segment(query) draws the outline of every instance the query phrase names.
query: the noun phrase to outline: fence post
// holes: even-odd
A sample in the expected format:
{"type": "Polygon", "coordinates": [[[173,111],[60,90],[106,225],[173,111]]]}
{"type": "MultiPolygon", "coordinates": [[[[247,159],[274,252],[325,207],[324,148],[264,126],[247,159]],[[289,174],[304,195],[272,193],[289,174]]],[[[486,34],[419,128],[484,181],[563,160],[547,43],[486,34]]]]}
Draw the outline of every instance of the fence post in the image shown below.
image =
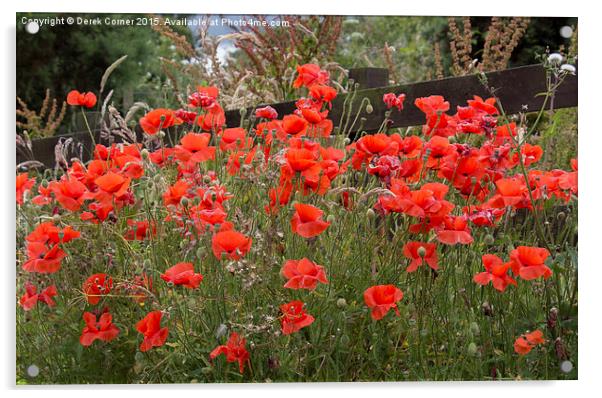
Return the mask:
{"type": "Polygon", "coordinates": [[[349,79],[353,79],[357,83],[359,84],[359,89],[367,89],[374,88],[385,87],[389,85],[389,73],[388,69],[384,68],[364,67],[366,68],[357,68],[349,69],[349,79]]]}

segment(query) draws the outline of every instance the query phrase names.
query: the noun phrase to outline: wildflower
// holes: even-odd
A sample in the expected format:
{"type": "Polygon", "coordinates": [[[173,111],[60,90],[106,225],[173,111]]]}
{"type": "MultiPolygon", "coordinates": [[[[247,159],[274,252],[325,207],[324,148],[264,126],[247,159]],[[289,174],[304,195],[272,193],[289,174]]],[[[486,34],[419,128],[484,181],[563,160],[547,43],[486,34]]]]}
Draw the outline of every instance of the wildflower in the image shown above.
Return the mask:
{"type": "Polygon", "coordinates": [[[293,232],[305,238],[310,238],[318,235],[328,228],[331,223],[322,220],[323,211],[316,207],[306,204],[296,203],[294,206],[296,210],[291,220],[291,227],[293,232]]]}
{"type": "Polygon", "coordinates": [[[576,73],[576,68],[574,65],[568,64],[563,64],[560,68],[560,70],[572,75],[575,75],[576,73]]]}
{"type": "Polygon", "coordinates": [[[303,309],[304,303],[298,300],[296,300],[280,306],[282,312],[281,323],[283,335],[288,335],[312,324],[315,319],[312,315],[307,314],[303,309]]]}
{"type": "Polygon", "coordinates": [[[94,341],[99,340],[109,342],[116,338],[120,331],[112,322],[112,316],[110,313],[106,312],[102,314],[97,323],[95,315],[89,312],[86,312],[82,315],[86,325],[84,328],[80,337],[80,344],[86,347],[92,345],[94,341]]]}
{"type": "Polygon", "coordinates": [[[83,291],[86,297],[87,302],[92,305],[97,304],[100,300],[101,296],[105,295],[109,293],[113,287],[113,282],[112,278],[103,273],[98,273],[93,275],[92,275],[84,282],[83,287],[83,291]]]}
{"type": "Polygon", "coordinates": [[[55,285],[51,285],[44,289],[41,293],[37,294],[37,287],[29,282],[25,282],[25,287],[26,293],[20,298],[19,303],[26,312],[32,309],[36,306],[38,302],[44,303],[50,307],[55,306],[55,301],[51,298],[57,295],[57,290],[55,285]]]}
{"type": "Polygon", "coordinates": [[[328,72],[320,69],[319,65],[313,64],[305,64],[297,67],[298,76],[293,83],[293,87],[298,88],[304,86],[309,88],[316,84],[326,84],[330,77],[328,72]]]}
{"type": "Polygon", "coordinates": [[[35,183],[35,178],[29,178],[27,173],[22,173],[17,175],[16,180],[16,200],[17,204],[22,205],[24,198],[24,193],[28,191],[32,188],[35,183]]]}
{"type": "Polygon", "coordinates": [[[504,263],[498,256],[490,254],[486,254],[482,256],[483,265],[486,271],[475,275],[473,279],[475,283],[482,285],[487,285],[490,281],[496,290],[503,292],[509,284],[516,285],[516,281],[511,277],[507,273],[512,263],[504,263]]]}
{"type": "Polygon", "coordinates": [[[163,129],[166,129],[175,125],[181,124],[182,120],[175,116],[175,112],[171,110],[162,108],[158,108],[149,112],[143,117],[140,120],[140,125],[143,130],[149,135],[153,135],[163,129]]]}
{"type": "Polygon", "coordinates": [[[562,62],[564,58],[561,54],[557,53],[553,53],[548,56],[548,62],[551,64],[558,65],[562,62]]]}
{"type": "Polygon", "coordinates": [[[157,231],[155,222],[149,222],[148,220],[136,221],[131,219],[127,219],[127,225],[132,228],[126,232],[125,237],[126,240],[139,240],[141,241],[156,235],[157,231]]]}
{"type": "Polygon", "coordinates": [[[83,106],[87,108],[93,108],[97,101],[97,98],[95,94],[91,92],[81,93],[77,90],[73,90],[68,93],[67,98],[67,104],[74,106],[83,106]]]}
{"type": "Polygon", "coordinates": [[[288,281],[284,286],[285,288],[296,289],[303,289],[314,290],[319,282],[326,284],[328,283],[323,267],[306,258],[299,260],[287,260],[281,270],[281,275],[288,279],[288,281]]]}
{"type": "Polygon", "coordinates": [[[523,246],[520,246],[510,252],[510,257],[512,270],[515,275],[520,275],[520,277],[526,280],[530,280],[538,278],[542,276],[546,279],[552,275],[552,270],[543,263],[550,254],[548,250],[544,248],[523,246]]]}
{"type": "Polygon", "coordinates": [[[365,303],[371,310],[371,316],[373,320],[380,320],[388,313],[390,309],[394,309],[399,317],[400,314],[396,303],[400,301],[403,297],[403,293],[400,289],[393,285],[377,285],[369,288],[364,292],[364,299],[365,303]]]}
{"type": "Polygon", "coordinates": [[[522,335],[515,340],[514,347],[515,352],[521,355],[525,355],[529,353],[537,344],[542,344],[546,341],[543,337],[543,332],[539,330],[535,330],[533,332],[522,335]]]}
{"type": "Polygon", "coordinates": [[[383,97],[383,101],[386,105],[388,110],[389,109],[390,109],[395,106],[400,112],[403,108],[403,103],[405,99],[406,95],[405,94],[401,94],[397,96],[393,93],[386,93],[383,97]]]}
{"type": "Polygon", "coordinates": [[[196,275],[194,272],[194,267],[192,263],[181,262],[166,270],[160,277],[167,282],[171,282],[175,285],[182,285],[187,288],[192,289],[197,288],[200,284],[203,279],[202,275],[197,273],[196,275]]]}
{"type": "Polygon", "coordinates": [[[38,242],[30,242],[27,246],[27,252],[28,260],[23,265],[23,269],[28,272],[47,273],[52,273],[57,272],[60,268],[62,259],[66,257],[66,253],[60,248],[58,244],[48,247],[44,243],[38,242]]]}
{"type": "Polygon", "coordinates": [[[161,311],[157,310],[147,314],[145,317],[136,324],[136,330],[144,336],[143,341],[140,346],[140,351],[145,352],[154,347],[161,347],[165,342],[168,335],[168,327],[161,328],[161,320],[163,315],[161,311]]]}
{"type": "Polygon", "coordinates": [[[419,267],[425,263],[434,270],[438,269],[436,246],[437,245],[433,243],[411,242],[407,242],[403,248],[403,253],[405,257],[412,260],[406,270],[409,273],[416,271],[419,267]]]}
{"type": "Polygon", "coordinates": [[[437,238],[440,242],[445,244],[454,245],[458,243],[463,244],[471,244],[473,240],[470,229],[468,225],[466,217],[460,216],[447,216],[444,220],[444,226],[440,227],[437,232],[437,238]]]}
{"type": "Polygon", "coordinates": [[[238,362],[239,366],[239,370],[241,374],[244,373],[244,365],[250,361],[250,356],[245,347],[246,343],[246,339],[239,336],[236,332],[232,332],[226,344],[227,345],[221,345],[215,348],[210,354],[210,358],[213,359],[222,354],[225,354],[227,362],[238,362]]]}
{"type": "Polygon", "coordinates": [[[216,148],[213,146],[208,146],[212,136],[208,133],[188,133],[180,140],[180,144],[175,147],[176,151],[176,155],[179,160],[193,164],[207,161],[215,158],[215,152],[216,148]]]}
{"type": "Polygon", "coordinates": [[[276,110],[270,106],[265,106],[267,107],[258,108],[256,109],[255,114],[256,118],[262,118],[272,120],[277,118],[278,114],[276,110]]]}
{"type": "Polygon", "coordinates": [[[225,230],[217,233],[213,236],[212,243],[212,249],[214,254],[217,259],[221,259],[224,253],[228,259],[237,260],[243,257],[250,250],[252,242],[251,238],[233,230],[225,230]]]}

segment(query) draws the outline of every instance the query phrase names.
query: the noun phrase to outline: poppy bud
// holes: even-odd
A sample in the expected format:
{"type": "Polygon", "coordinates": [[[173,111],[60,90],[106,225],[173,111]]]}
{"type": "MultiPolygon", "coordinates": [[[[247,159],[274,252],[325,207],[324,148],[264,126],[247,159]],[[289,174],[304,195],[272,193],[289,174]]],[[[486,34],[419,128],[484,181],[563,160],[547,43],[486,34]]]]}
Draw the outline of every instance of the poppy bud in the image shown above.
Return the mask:
{"type": "Polygon", "coordinates": [[[41,185],[43,188],[47,188],[49,183],[48,182],[45,178],[43,181],[42,179],[41,185]]]}
{"type": "Polygon", "coordinates": [[[344,140],[344,144],[347,145],[349,145],[351,143],[351,139],[348,137],[347,136],[344,140]]]}
{"type": "Polygon", "coordinates": [[[241,117],[241,119],[245,117],[247,113],[247,109],[243,107],[239,111],[239,113],[241,117]]]}
{"type": "Polygon", "coordinates": [[[161,130],[162,131],[160,131],[156,134],[160,139],[161,137],[161,139],[165,137],[165,132],[161,130]]]}
{"type": "Polygon", "coordinates": [[[184,196],[183,196],[180,201],[180,204],[184,207],[188,207],[189,203],[189,198],[188,198],[184,196]]]}
{"type": "Polygon", "coordinates": [[[484,239],[484,243],[487,245],[493,245],[495,243],[495,239],[494,238],[491,234],[487,234],[484,239]]]}
{"type": "Polygon", "coordinates": [[[341,344],[346,345],[348,345],[350,341],[349,335],[345,334],[341,336],[340,340],[341,344]]]}
{"type": "Polygon", "coordinates": [[[212,183],[211,182],[211,177],[208,175],[204,175],[203,178],[203,183],[208,184],[212,183]]]}
{"type": "Polygon", "coordinates": [[[326,221],[329,223],[333,223],[335,220],[335,216],[332,214],[331,214],[327,216],[326,221]]]}
{"type": "Polygon", "coordinates": [[[422,258],[424,258],[426,255],[426,248],[423,246],[422,246],[417,249],[417,254],[422,258]]]}
{"type": "Polygon", "coordinates": [[[370,208],[366,211],[366,215],[368,219],[373,220],[376,216],[376,214],[374,210],[370,208]]]}
{"type": "Polygon", "coordinates": [[[477,345],[473,342],[470,342],[467,348],[467,353],[472,356],[476,356],[478,353],[478,349],[477,345]]]}
{"type": "Polygon", "coordinates": [[[470,331],[471,331],[473,335],[477,336],[480,334],[480,330],[479,326],[476,322],[472,322],[470,326],[470,331]]]}
{"type": "Polygon", "coordinates": [[[58,222],[60,221],[61,217],[59,214],[54,214],[52,217],[53,222],[57,223],[58,222]]]}
{"type": "Polygon", "coordinates": [[[373,111],[374,110],[372,105],[369,102],[368,105],[366,107],[366,112],[367,114],[371,114],[373,111]]]}
{"type": "Polygon", "coordinates": [[[341,308],[345,308],[347,306],[347,302],[346,302],[345,298],[339,298],[336,303],[337,307],[343,309],[341,308]]]}
{"type": "Polygon", "coordinates": [[[149,151],[145,148],[141,150],[141,158],[146,161],[148,161],[150,157],[150,155],[149,151]]]}
{"type": "Polygon", "coordinates": [[[456,143],[457,141],[455,134],[454,136],[450,136],[449,139],[449,143],[452,144],[456,143]]]}

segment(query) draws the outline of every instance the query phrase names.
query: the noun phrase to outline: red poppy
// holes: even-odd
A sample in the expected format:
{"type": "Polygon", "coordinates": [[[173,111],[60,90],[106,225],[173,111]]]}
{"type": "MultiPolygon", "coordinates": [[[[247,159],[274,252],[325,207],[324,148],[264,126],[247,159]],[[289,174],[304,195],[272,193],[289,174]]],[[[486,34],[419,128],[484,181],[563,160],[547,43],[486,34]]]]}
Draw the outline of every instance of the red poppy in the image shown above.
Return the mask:
{"type": "Polygon", "coordinates": [[[238,150],[247,149],[253,146],[253,139],[247,136],[247,131],[243,128],[228,128],[223,131],[220,136],[220,150],[225,151],[238,150]]]}
{"type": "Polygon", "coordinates": [[[403,293],[400,289],[393,285],[378,285],[368,288],[364,293],[364,299],[365,303],[371,310],[371,317],[375,320],[380,320],[388,313],[390,309],[394,309],[398,316],[400,315],[397,304],[403,297],[403,293]]]}
{"type": "Polygon", "coordinates": [[[293,115],[285,115],[282,121],[282,125],[283,131],[287,134],[294,136],[300,136],[304,135],[307,131],[308,126],[308,122],[303,118],[293,114],[293,115]]]}
{"type": "Polygon", "coordinates": [[[293,87],[298,88],[302,86],[308,87],[308,88],[316,84],[326,84],[330,77],[328,72],[320,69],[319,65],[313,64],[305,64],[297,67],[298,76],[293,83],[293,87]]]}
{"type": "Polygon", "coordinates": [[[247,254],[251,247],[252,239],[241,233],[231,230],[222,230],[214,235],[212,241],[212,249],[214,254],[217,259],[221,259],[223,254],[225,254],[227,258],[234,260],[238,260],[247,254]]]}
{"type": "Polygon", "coordinates": [[[73,90],[68,93],[67,98],[67,104],[74,106],[83,106],[87,108],[93,108],[97,101],[97,98],[95,94],[91,92],[81,93],[77,90],[73,90]]]}
{"type": "Polygon", "coordinates": [[[35,178],[29,178],[27,173],[21,173],[16,176],[16,201],[19,205],[23,204],[24,193],[28,191],[32,188],[35,183],[35,178]]]}
{"type": "Polygon", "coordinates": [[[179,205],[181,200],[183,196],[185,196],[188,190],[192,186],[184,180],[178,180],[174,185],[170,186],[166,192],[162,195],[163,201],[165,206],[174,205],[179,205]]]}
{"type": "Polygon", "coordinates": [[[471,244],[474,240],[471,234],[466,217],[462,216],[447,216],[444,220],[444,226],[440,227],[437,232],[437,239],[442,243],[452,245],[459,244],[471,244]]]}
{"type": "Polygon", "coordinates": [[[314,290],[317,286],[318,282],[329,284],[323,267],[306,258],[299,260],[287,260],[281,270],[281,275],[289,280],[284,286],[285,288],[296,289],[303,289],[314,290]]]}
{"type": "Polygon", "coordinates": [[[550,254],[548,250],[544,248],[523,246],[520,246],[510,252],[511,267],[514,274],[517,275],[526,280],[530,280],[538,278],[542,276],[546,279],[552,275],[552,270],[543,263],[550,254]]]}
{"type": "Polygon", "coordinates": [[[539,344],[545,343],[545,339],[543,337],[543,332],[539,330],[532,331],[533,332],[522,335],[515,340],[514,347],[515,352],[521,355],[525,355],[529,353],[533,348],[539,344]]]}
{"type": "Polygon", "coordinates": [[[145,116],[140,119],[140,125],[145,132],[150,135],[154,135],[159,131],[173,126],[182,123],[182,120],[176,117],[175,112],[169,109],[159,108],[152,111],[148,112],[145,116]]]}
{"type": "Polygon", "coordinates": [[[85,199],[91,198],[84,184],[74,178],[69,178],[58,181],[54,181],[49,184],[49,189],[54,193],[56,200],[60,203],[62,207],[70,211],[75,211],[79,210],[85,199]]]}
{"type": "Polygon", "coordinates": [[[226,344],[227,345],[221,345],[215,348],[210,354],[210,358],[213,359],[222,354],[225,354],[227,362],[238,362],[239,366],[239,370],[241,374],[244,372],[244,367],[245,363],[249,362],[250,355],[249,354],[245,347],[246,343],[246,339],[239,336],[236,332],[232,332],[226,344]]]}
{"type": "Polygon", "coordinates": [[[404,245],[403,252],[404,256],[412,260],[406,270],[409,273],[416,271],[419,267],[425,263],[434,270],[438,270],[438,261],[436,249],[436,244],[432,243],[413,242],[409,242],[404,245]]]}
{"type": "Polygon", "coordinates": [[[392,109],[390,108],[395,107],[400,111],[403,109],[403,103],[405,99],[406,95],[405,94],[401,94],[397,96],[393,93],[387,93],[383,95],[383,101],[387,107],[387,109],[392,109]]]}
{"type": "Polygon", "coordinates": [[[329,103],[333,101],[337,94],[337,90],[329,86],[320,84],[315,84],[310,87],[309,94],[311,98],[319,104],[323,102],[329,103]]]}
{"type": "Polygon", "coordinates": [[[323,231],[327,229],[330,223],[322,220],[323,211],[316,207],[306,204],[296,203],[294,206],[296,210],[291,220],[291,227],[293,232],[305,238],[310,238],[321,234],[323,231]]]}
{"type": "Polygon", "coordinates": [[[168,335],[168,327],[161,328],[161,321],[163,314],[161,311],[157,310],[147,314],[144,319],[140,320],[136,325],[136,330],[144,336],[143,341],[140,346],[140,351],[145,352],[154,347],[161,347],[165,342],[168,335]]]}
{"type": "Polygon", "coordinates": [[[283,335],[288,335],[312,324],[315,319],[313,316],[306,313],[303,308],[304,304],[302,301],[296,300],[280,306],[282,312],[281,323],[283,335]]]}
{"type": "Polygon", "coordinates": [[[176,146],[176,155],[180,160],[194,164],[211,160],[215,158],[215,146],[208,146],[211,139],[211,134],[207,133],[187,133],[180,141],[181,145],[176,146]]]}
{"type": "Polygon", "coordinates": [[[276,110],[270,106],[265,106],[267,107],[258,108],[256,109],[255,114],[256,118],[258,119],[262,118],[272,120],[277,118],[278,114],[276,110]]]}
{"type": "Polygon", "coordinates": [[[156,224],[147,220],[137,221],[131,219],[127,219],[127,225],[131,228],[126,232],[125,237],[126,240],[139,240],[141,241],[151,237],[153,237],[157,234],[156,224]]]}
{"type": "Polygon", "coordinates": [[[93,305],[97,304],[100,300],[101,296],[105,295],[109,293],[113,287],[113,282],[112,278],[103,273],[99,273],[92,275],[84,282],[83,287],[83,291],[89,304],[93,305]]]}
{"type": "Polygon", "coordinates": [[[52,273],[57,272],[60,268],[62,259],[66,257],[66,253],[56,244],[51,247],[47,247],[46,244],[38,242],[30,242],[27,246],[27,250],[28,260],[23,265],[23,269],[28,272],[47,273],[52,273]]]}
{"type": "Polygon", "coordinates": [[[26,293],[21,297],[19,302],[25,311],[28,311],[32,309],[36,306],[38,302],[42,302],[51,307],[55,306],[55,301],[51,298],[57,295],[57,290],[55,285],[51,285],[44,289],[41,293],[37,294],[37,287],[30,283],[26,281],[25,286],[26,293]]]}
{"type": "Polygon", "coordinates": [[[498,256],[490,254],[486,254],[482,256],[483,265],[486,271],[475,275],[473,279],[475,283],[479,284],[484,286],[491,282],[494,288],[502,293],[509,284],[517,285],[516,281],[511,277],[507,273],[512,263],[504,263],[498,256]]]}
{"type": "Polygon", "coordinates": [[[82,315],[86,325],[84,328],[80,337],[80,344],[87,347],[93,344],[94,341],[99,340],[109,342],[116,338],[120,331],[112,322],[112,316],[110,313],[106,312],[102,314],[97,323],[95,315],[89,312],[86,312],[82,315]]]}
{"type": "Polygon", "coordinates": [[[101,199],[105,200],[107,197],[105,194],[111,194],[108,197],[109,201],[113,197],[117,198],[124,195],[127,191],[131,180],[121,175],[110,171],[102,176],[95,179],[94,182],[100,189],[102,191],[98,196],[97,194],[97,199],[101,199]]]}
{"type": "Polygon", "coordinates": [[[164,281],[173,283],[175,285],[182,285],[187,288],[192,289],[197,288],[200,284],[204,277],[200,273],[194,274],[194,267],[192,263],[181,262],[166,270],[161,276],[164,281]]]}

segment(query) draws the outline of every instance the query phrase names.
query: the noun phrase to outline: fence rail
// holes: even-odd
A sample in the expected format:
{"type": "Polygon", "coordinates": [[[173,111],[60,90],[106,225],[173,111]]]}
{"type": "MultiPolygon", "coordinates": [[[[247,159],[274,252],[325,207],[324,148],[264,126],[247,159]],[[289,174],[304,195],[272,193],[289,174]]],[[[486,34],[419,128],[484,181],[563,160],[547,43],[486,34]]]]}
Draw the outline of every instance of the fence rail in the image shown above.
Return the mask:
{"type": "MultiPolygon", "coordinates": [[[[362,127],[362,131],[373,132],[378,131],[387,110],[382,100],[383,95],[389,92],[406,94],[405,106],[402,112],[393,112],[390,117],[393,127],[421,126],[425,120],[424,114],[413,105],[415,99],[432,95],[442,95],[449,102],[453,111],[458,105],[465,105],[467,99],[471,99],[473,95],[489,98],[490,94],[476,75],[448,78],[430,81],[394,86],[385,86],[388,82],[387,69],[377,68],[350,69],[349,75],[360,85],[356,95],[354,116],[358,111],[362,98],[368,98],[374,110],[368,115],[364,111],[358,116],[367,118],[362,127]]],[[[530,65],[494,72],[486,73],[488,85],[494,89],[507,114],[514,114],[525,111],[534,111],[540,109],[545,99],[539,94],[546,91],[546,75],[542,65],[530,65]]],[[[556,92],[554,99],[554,109],[576,107],[578,103],[578,76],[568,76],[556,92]]],[[[54,167],[54,148],[60,138],[56,136],[36,140],[32,142],[34,158],[48,167],[54,167]]],[[[341,95],[334,100],[329,116],[336,127],[339,123],[343,114],[343,106],[346,95],[341,95]]],[[[295,101],[270,104],[280,116],[295,111],[295,101]]],[[[227,127],[236,127],[240,125],[240,110],[231,110],[226,112],[227,127]]],[[[90,148],[91,142],[88,132],[83,132],[61,137],[72,137],[83,144],[85,148],[90,148]]],[[[30,160],[17,150],[17,164],[30,160]]],[[[97,132],[95,141],[99,142],[99,133],[97,132]]],[[[359,127],[359,122],[354,128],[356,132],[359,127]]],[[[255,108],[249,108],[247,112],[252,112],[255,108]]]]}

